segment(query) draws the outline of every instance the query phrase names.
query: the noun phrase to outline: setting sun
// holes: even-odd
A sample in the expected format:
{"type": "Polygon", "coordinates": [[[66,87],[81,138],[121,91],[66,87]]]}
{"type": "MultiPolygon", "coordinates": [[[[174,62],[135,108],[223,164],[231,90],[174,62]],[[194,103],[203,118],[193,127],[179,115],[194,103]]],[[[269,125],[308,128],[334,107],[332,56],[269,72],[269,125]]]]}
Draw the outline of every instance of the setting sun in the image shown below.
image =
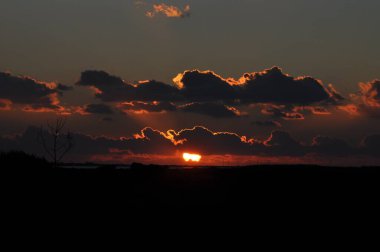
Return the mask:
{"type": "Polygon", "coordinates": [[[183,153],[183,159],[187,162],[191,161],[192,162],[200,162],[201,158],[202,158],[201,155],[197,154],[183,153]]]}

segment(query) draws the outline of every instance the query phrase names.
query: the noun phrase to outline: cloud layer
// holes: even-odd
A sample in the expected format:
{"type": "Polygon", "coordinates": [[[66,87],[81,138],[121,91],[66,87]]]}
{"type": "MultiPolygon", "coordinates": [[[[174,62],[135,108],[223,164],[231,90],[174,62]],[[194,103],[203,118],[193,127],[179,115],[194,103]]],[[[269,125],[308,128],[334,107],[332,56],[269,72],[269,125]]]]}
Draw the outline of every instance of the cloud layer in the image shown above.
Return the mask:
{"type": "Polygon", "coordinates": [[[66,114],[111,114],[116,111],[138,114],[175,112],[200,114],[215,118],[235,118],[252,115],[253,107],[263,115],[270,116],[272,120],[303,120],[308,116],[327,116],[338,110],[347,112],[350,116],[367,115],[374,118],[380,118],[379,80],[359,84],[359,91],[346,98],[338,92],[331,83],[327,87],[319,80],[312,77],[293,77],[285,73],[277,66],[263,71],[243,74],[239,79],[225,78],[211,71],[188,70],[178,74],[173,78],[173,83],[169,84],[154,80],[136,81],[125,81],[121,77],[115,76],[104,71],[91,70],[83,71],[76,85],[89,87],[93,90],[98,101],[82,106],[67,104],[63,106],[60,101],[64,93],[71,90],[74,95],[73,87],[62,84],[39,81],[29,77],[15,76],[9,73],[0,73],[0,111],[10,110],[14,107],[19,107],[28,112],[54,112],[66,114]]]}
{"type": "MultiPolygon", "coordinates": [[[[284,131],[275,131],[271,133],[266,140],[261,141],[231,132],[216,132],[202,126],[197,126],[190,129],[185,129],[177,131],[171,130],[164,132],[148,127],[143,129],[137,134],[132,137],[115,139],[103,137],[92,137],[81,134],[72,134],[75,141],[75,149],[72,153],[70,158],[79,161],[93,160],[98,155],[109,155],[119,159],[123,157],[132,158],[139,155],[156,155],[175,156],[179,153],[188,152],[194,152],[202,154],[207,160],[207,156],[227,156],[232,155],[241,157],[243,162],[245,158],[260,157],[271,157],[277,159],[281,157],[295,157],[300,158],[313,157],[315,162],[333,158],[348,157],[352,158],[355,157],[364,159],[368,158],[375,159],[379,157],[380,153],[380,135],[372,135],[365,138],[361,143],[356,146],[351,146],[341,139],[332,138],[324,136],[317,136],[313,138],[310,144],[303,144],[297,141],[284,131]]],[[[0,138],[0,151],[3,151],[15,149],[22,150],[40,155],[43,154],[43,148],[36,143],[36,138],[40,132],[38,128],[30,127],[21,135],[14,137],[4,137],[0,138]]],[[[48,139],[49,137],[46,132],[43,132],[48,139]]],[[[118,160],[112,160],[114,163],[118,160]]]]}
{"type": "Polygon", "coordinates": [[[211,71],[201,71],[197,70],[185,71],[173,78],[174,85],[168,84],[153,80],[134,82],[129,82],[103,71],[84,71],[76,85],[89,86],[95,90],[95,96],[105,102],[113,102],[120,103],[119,107],[132,111],[161,112],[166,111],[177,111],[198,113],[215,117],[238,117],[242,115],[238,106],[245,106],[253,104],[269,104],[273,106],[262,109],[268,113],[288,120],[303,119],[303,114],[296,110],[297,106],[303,106],[303,110],[307,110],[306,107],[315,114],[328,114],[328,111],[321,106],[317,107],[312,105],[337,103],[344,99],[332,86],[324,87],[322,82],[311,77],[294,77],[283,73],[279,67],[274,67],[261,72],[247,73],[238,79],[224,78],[211,71]],[[288,107],[286,111],[283,106],[288,107]]]}
{"type": "MultiPolygon", "coordinates": [[[[75,134],[78,146],[73,159],[82,161],[101,157],[105,160],[112,161],[139,156],[172,156],[176,153],[189,152],[198,152],[207,156],[243,156],[245,160],[255,157],[267,157],[271,159],[288,158],[311,158],[320,162],[327,160],[362,158],[376,159],[379,155],[379,135],[371,135],[362,140],[357,146],[353,146],[341,139],[322,135],[318,135],[312,138],[309,143],[300,143],[287,132],[287,124],[304,121],[309,116],[332,116],[332,121],[338,117],[334,114],[344,110],[349,117],[380,118],[380,82],[376,80],[359,84],[358,92],[345,98],[330,84],[326,88],[320,80],[310,77],[294,77],[284,73],[278,66],[260,72],[248,73],[237,79],[223,77],[211,71],[189,70],[179,74],[173,79],[173,85],[153,80],[139,81],[127,81],[103,71],[88,70],[83,72],[76,84],[94,90],[94,101],[81,105],[74,105],[60,101],[68,94],[73,95],[77,91],[72,87],[57,83],[50,83],[23,76],[16,76],[9,73],[0,73],[0,114],[19,107],[26,112],[51,112],[60,114],[84,116],[91,115],[97,116],[111,124],[122,115],[139,120],[141,115],[141,124],[146,125],[150,119],[142,115],[152,113],[161,113],[163,118],[169,118],[175,121],[179,113],[187,114],[190,119],[195,114],[207,116],[206,120],[212,121],[216,119],[218,123],[247,122],[253,129],[262,130],[267,134],[269,129],[283,128],[283,131],[274,131],[264,139],[259,140],[251,137],[242,136],[232,132],[219,132],[200,126],[189,129],[161,131],[147,127],[133,137],[114,139],[103,137],[91,137],[81,134],[75,134]],[[172,113],[167,117],[165,113],[172,113]]],[[[20,149],[41,155],[35,140],[36,130],[31,128],[16,138],[1,138],[0,142],[3,150],[20,149]]],[[[198,121],[206,118],[196,117],[198,121]]]]}
{"type": "Polygon", "coordinates": [[[324,87],[321,81],[310,77],[299,77],[295,78],[285,74],[277,67],[276,67],[256,73],[245,74],[238,80],[230,79],[225,79],[211,71],[201,71],[197,70],[189,71],[179,74],[173,79],[175,86],[155,81],[144,81],[134,85],[124,81],[119,77],[114,76],[102,71],[87,71],[83,72],[80,79],[77,84],[84,86],[91,86],[97,89],[96,96],[104,101],[167,101],[174,102],[178,101],[187,102],[223,102],[227,104],[234,104],[238,103],[242,104],[263,103],[306,105],[324,101],[330,99],[334,96],[328,89],[324,87]]]}

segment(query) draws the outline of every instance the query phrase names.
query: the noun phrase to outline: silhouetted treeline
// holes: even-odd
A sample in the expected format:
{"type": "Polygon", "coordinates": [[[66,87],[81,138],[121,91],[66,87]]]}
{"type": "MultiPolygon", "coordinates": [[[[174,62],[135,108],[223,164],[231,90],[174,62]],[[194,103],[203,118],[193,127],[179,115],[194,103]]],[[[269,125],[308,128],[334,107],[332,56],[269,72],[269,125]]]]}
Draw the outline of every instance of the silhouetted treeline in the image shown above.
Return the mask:
{"type": "Polygon", "coordinates": [[[0,164],[3,170],[4,169],[10,170],[10,169],[22,171],[23,170],[32,171],[36,171],[49,168],[53,167],[51,165],[46,159],[38,157],[34,155],[28,154],[24,152],[20,151],[12,151],[8,152],[0,152],[0,164]]]}

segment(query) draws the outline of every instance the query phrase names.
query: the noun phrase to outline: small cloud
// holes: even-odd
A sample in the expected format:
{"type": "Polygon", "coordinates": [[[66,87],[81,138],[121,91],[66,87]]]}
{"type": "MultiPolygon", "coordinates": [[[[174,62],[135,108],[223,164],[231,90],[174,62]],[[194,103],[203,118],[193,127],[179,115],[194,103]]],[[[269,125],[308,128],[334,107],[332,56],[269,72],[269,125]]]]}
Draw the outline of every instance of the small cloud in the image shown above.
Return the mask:
{"type": "Polygon", "coordinates": [[[310,114],[310,113],[314,115],[331,115],[331,112],[327,110],[327,108],[320,106],[298,106],[293,109],[296,112],[305,112],[310,114]]]}
{"type": "Polygon", "coordinates": [[[153,9],[146,12],[146,16],[150,18],[154,18],[158,15],[162,15],[169,18],[180,18],[189,17],[190,15],[190,5],[187,5],[182,9],[178,7],[173,5],[169,5],[162,3],[160,4],[153,4],[153,9]]]}
{"type": "Polygon", "coordinates": [[[380,80],[377,79],[367,83],[359,83],[359,88],[360,88],[359,92],[350,95],[351,103],[344,105],[338,107],[338,109],[345,111],[351,115],[355,116],[363,114],[373,118],[380,119],[380,80]]]}
{"type": "Polygon", "coordinates": [[[353,104],[345,104],[347,105],[342,105],[337,107],[339,111],[340,110],[341,110],[348,113],[348,114],[352,116],[356,116],[360,115],[359,109],[357,105],[353,104]]]}
{"type": "Polygon", "coordinates": [[[359,85],[361,98],[365,106],[372,107],[380,108],[380,80],[373,80],[372,82],[366,83],[360,83],[359,85]]]}
{"type": "Polygon", "coordinates": [[[262,108],[261,113],[265,115],[270,115],[276,118],[281,118],[285,120],[303,120],[305,119],[303,114],[299,113],[296,108],[290,108],[283,105],[279,105],[267,104],[262,108]]]}

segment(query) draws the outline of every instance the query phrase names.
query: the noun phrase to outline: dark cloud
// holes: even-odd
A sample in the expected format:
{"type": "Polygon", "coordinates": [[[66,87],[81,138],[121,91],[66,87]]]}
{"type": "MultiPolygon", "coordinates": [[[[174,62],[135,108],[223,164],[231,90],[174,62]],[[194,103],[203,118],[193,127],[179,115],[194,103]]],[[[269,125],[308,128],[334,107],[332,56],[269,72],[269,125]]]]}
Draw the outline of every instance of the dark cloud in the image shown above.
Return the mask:
{"type": "Polygon", "coordinates": [[[107,88],[113,88],[118,89],[123,88],[126,84],[121,78],[114,76],[111,75],[104,71],[102,71],[89,70],[81,73],[81,75],[80,79],[77,83],[77,85],[89,86],[93,86],[100,89],[101,90],[107,90],[107,88]]]}
{"type": "Polygon", "coordinates": [[[171,102],[182,101],[183,99],[180,94],[178,88],[175,87],[164,83],[152,80],[148,81],[143,81],[137,84],[135,88],[136,93],[136,97],[132,97],[135,98],[130,100],[145,101],[161,101],[165,102],[169,101],[171,102]]]}
{"type": "Polygon", "coordinates": [[[282,131],[274,131],[266,141],[264,141],[265,147],[266,145],[269,149],[265,152],[272,154],[271,155],[294,156],[301,156],[305,154],[306,152],[305,147],[295,140],[289,135],[289,133],[282,131]]]}
{"type": "Polygon", "coordinates": [[[202,71],[194,70],[185,72],[176,76],[173,80],[178,87],[155,81],[146,81],[134,85],[124,82],[121,78],[110,75],[102,71],[87,71],[83,72],[77,85],[92,86],[99,90],[96,96],[106,101],[169,101],[173,102],[177,101],[196,102],[216,102],[235,103],[239,101],[249,104],[254,103],[271,103],[282,104],[305,105],[325,101],[334,96],[339,97],[339,93],[328,90],[336,90],[325,88],[320,81],[311,77],[301,77],[295,78],[285,74],[277,67],[260,72],[246,74],[238,80],[230,79],[225,79],[211,71],[202,71]]]}
{"type": "Polygon", "coordinates": [[[193,103],[187,104],[179,107],[179,110],[185,112],[189,112],[201,114],[206,115],[217,118],[226,118],[241,117],[242,113],[237,109],[233,107],[231,107],[218,103],[203,103],[195,102],[193,103]]]}
{"type": "Polygon", "coordinates": [[[105,101],[122,101],[127,100],[126,97],[132,94],[134,89],[133,86],[126,83],[120,78],[109,74],[103,71],[86,71],[82,73],[80,79],[76,84],[83,86],[90,86],[96,88],[96,96],[101,99],[105,101]]]}
{"type": "Polygon", "coordinates": [[[329,99],[331,95],[326,88],[325,89],[320,81],[311,77],[301,77],[295,78],[283,73],[281,69],[277,67],[272,68],[259,73],[245,74],[243,77],[244,79],[242,87],[239,91],[242,102],[249,103],[265,103],[288,104],[296,104],[305,105],[323,101],[329,99]]]}
{"type": "Polygon", "coordinates": [[[49,83],[38,81],[29,77],[18,76],[14,76],[8,73],[0,72],[0,99],[10,100],[9,101],[15,104],[20,104],[25,106],[25,110],[31,110],[29,111],[49,109],[50,110],[56,110],[60,109],[58,95],[60,94],[57,89],[57,85],[54,83],[49,83]]]}
{"type": "Polygon", "coordinates": [[[331,156],[346,156],[351,155],[354,153],[354,149],[347,143],[345,141],[340,139],[323,136],[317,136],[313,138],[312,145],[312,151],[316,153],[331,156]]]}
{"type": "Polygon", "coordinates": [[[237,94],[235,88],[231,85],[224,79],[211,71],[202,71],[194,70],[192,71],[185,71],[184,73],[177,75],[174,79],[174,81],[181,90],[181,92],[185,98],[189,101],[194,102],[200,101],[201,102],[213,102],[218,101],[231,102],[237,98],[237,94]]]}
{"type": "Polygon", "coordinates": [[[295,78],[283,73],[281,69],[277,67],[259,72],[244,74],[240,79],[236,80],[231,78],[225,79],[211,71],[201,71],[197,70],[187,71],[174,77],[174,81],[180,89],[181,94],[185,97],[187,101],[197,102],[211,102],[222,101],[226,103],[235,103],[239,101],[246,104],[259,103],[273,103],[278,104],[305,105],[322,102],[331,99],[339,100],[344,98],[331,86],[326,89],[320,81],[311,77],[299,77],[295,78]]]}
{"type": "Polygon", "coordinates": [[[113,114],[113,111],[111,107],[105,104],[90,104],[85,106],[84,110],[86,113],[95,114],[113,114]]]}
{"type": "MultiPolygon", "coordinates": [[[[77,85],[88,86],[95,88],[97,97],[106,102],[144,102],[148,103],[159,102],[172,103],[183,111],[205,114],[216,117],[232,117],[240,115],[238,110],[231,106],[254,104],[271,104],[277,106],[295,107],[299,105],[305,106],[310,104],[319,103],[331,104],[331,100],[337,101],[343,99],[331,84],[327,89],[319,80],[309,77],[292,77],[283,73],[279,67],[275,67],[261,72],[245,74],[237,80],[230,78],[225,79],[211,71],[192,70],[179,74],[173,79],[175,86],[152,80],[133,83],[126,82],[119,77],[113,76],[103,71],[84,71],[77,85]]],[[[268,112],[275,116],[290,120],[303,119],[303,115],[296,111],[286,111],[278,108],[268,112]]],[[[315,114],[323,114],[322,106],[314,107],[315,114]]],[[[158,109],[161,106],[151,106],[146,111],[158,109]]],[[[174,107],[169,109],[160,109],[160,111],[174,111],[174,107]]]]}
{"type": "Polygon", "coordinates": [[[176,87],[155,81],[144,81],[133,85],[124,81],[120,78],[109,74],[103,71],[86,71],[81,74],[80,80],[77,83],[77,85],[94,87],[96,90],[96,96],[104,101],[109,102],[138,101],[175,101],[180,99],[179,95],[179,91],[176,87]]]}

